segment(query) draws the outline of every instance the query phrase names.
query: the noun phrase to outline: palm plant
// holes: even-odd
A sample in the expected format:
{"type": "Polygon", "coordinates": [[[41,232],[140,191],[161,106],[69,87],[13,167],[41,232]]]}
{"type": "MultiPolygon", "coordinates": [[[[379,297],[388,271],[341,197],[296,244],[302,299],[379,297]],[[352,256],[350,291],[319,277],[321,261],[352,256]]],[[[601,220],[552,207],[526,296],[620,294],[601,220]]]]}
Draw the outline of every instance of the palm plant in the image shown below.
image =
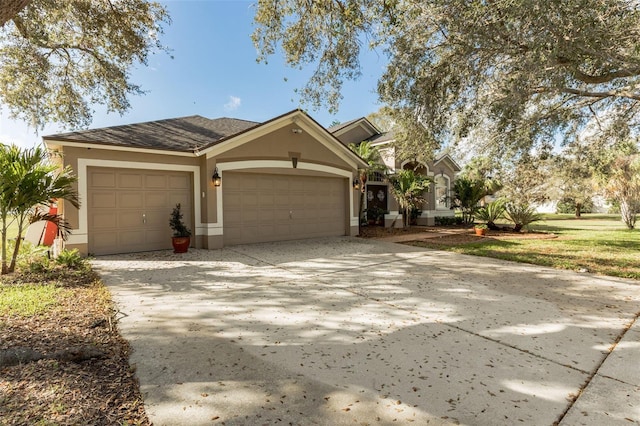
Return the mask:
{"type": "Polygon", "coordinates": [[[524,227],[534,222],[542,219],[542,216],[536,212],[534,207],[532,207],[527,204],[511,203],[507,203],[505,207],[505,217],[515,224],[514,231],[519,232],[524,227]]]}
{"type": "Polygon", "coordinates": [[[348,147],[369,165],[369,169],[358,169],[358,177],[360,188],[359,213],[359,227],[361,227],[364,217],[364,198],[366,190],[366,184],[370,173],[377,171],[383,171],[387,169],[381,162],[380,154],[377,148],[372,146],[370,142],[364,141],[358,144],[352,143],[348,147]]]}
{"type": "Polygon", "coordinates": [[[462,212],[463,223],[468,224],[473,223],[476,214],[479,208],[478,203],[487,193],[484,180],[460,177],[455,180],[453,188],[454,195],[453,200],[453,206],[462,212]]]}
{"type": "MultiPolygon", "coordinates": [[[[0,144],[0,220],[2,241],[1,248],[1,274],[6,274],[14,271],[23,233],[28,225],[30,217],[39,216],[38,205],[47,205],[58,199],[69,201],[74,207],[79,208],[78,195],[72,184],[77,180],[69,167],[62,168],[49,161],[49,153],[41,147],[23,150],[14,145],[9,146],[0,144]],[[10,263],[8,265],[7,240],[7,233],[9,225],[16,221],[18,232],[10,263]]],[[[59,219],[59,217],[45,216],[39,215],[50,220],[59,219]]],[[[61,226],[63,231],[68,228],[61,226]]]]}
{"type": "Polygon", "coordinates": [[[401,170],[389,177],[391,193],[397,201],[403,215],[403,225],[405,228],[409,226],[410,218],[410,213],[412,209],[419,209],[421,205],[425,202],[424,191],[429,187],[431,180],[427,177],[423,175],[417,174],[412,170],[401,170]]]}
{"type": "Polygon", "coordinates": [[[488,228],[492,230],[497,230],[499,229],[495,222],[504,216],[506,205],[506,199],[500,198],[479,209],[476,213],[475,217],[480,220],[486,222],[488,228]]]}

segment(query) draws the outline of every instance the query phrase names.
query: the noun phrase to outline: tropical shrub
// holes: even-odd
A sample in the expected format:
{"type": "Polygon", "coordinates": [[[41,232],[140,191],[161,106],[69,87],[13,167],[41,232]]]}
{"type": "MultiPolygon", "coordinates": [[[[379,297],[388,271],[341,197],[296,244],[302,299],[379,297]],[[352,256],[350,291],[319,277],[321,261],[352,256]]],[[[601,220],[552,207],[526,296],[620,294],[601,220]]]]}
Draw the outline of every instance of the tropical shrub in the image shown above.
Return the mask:
{"type": "Polygon", "coordinates": [[[475,217],[487,223],[487,227],[492,230],[499,230],[495,222],[504,216],[505,210],[506,200],[501,198],[496,200],[479,209],[476,213],[475,217]]]}
{"type": "Polygon", "coordinates": [[[515,224],[514,231],[520,232],[522,228],[527,226],[533,222],[541,220],[542,216],[536,212],[535,208],[527,204],[507,203],[505,207],[505,217],[515,224]]]}
{"type": "Polygon", "coordinates": [[[404,169],[389,177],[391,193],[397,201],[400,209],[403,215],[403,221],[404,227],[408,227],[410,223],[411,209],[419,209],[425,201],[424,193],[429,187],[431,181],[428,177],[416,173],[412,170],[404,169]]]}
{"type": "Polygon", "coordinates": [[[453,207],[460,210],[462,214],[463,223],[468,224],[472,224],[476,213],[479,208],[478,203],[487,193],[484,180],[471,179],[460,177],[454,181],[453,190],[453,207]]]}
{"type": "MultiPolygon", "coordinates": [[[[14,272],[23,234],[30,221],[43,219],[48,220],[56,220],[60,217],[38,212],[38,205],[48,205],[57,200],[68,200],[73,207],[79,208],[78,192],[72,187],[76,179],[69,167],[61,168],[49,159],[50,155],[46,150],[40,147],[29,149],[22,149],[14,145],[11,146],[0,144],[0,208],[1,246],[1,274],[14,272]],[[18,231],[10,262],[7,247],[7,234],[8,226],[15,221],[18,231]]],[[[59,229],[64,232],[69,229],[62,223],[59,229]]]]}

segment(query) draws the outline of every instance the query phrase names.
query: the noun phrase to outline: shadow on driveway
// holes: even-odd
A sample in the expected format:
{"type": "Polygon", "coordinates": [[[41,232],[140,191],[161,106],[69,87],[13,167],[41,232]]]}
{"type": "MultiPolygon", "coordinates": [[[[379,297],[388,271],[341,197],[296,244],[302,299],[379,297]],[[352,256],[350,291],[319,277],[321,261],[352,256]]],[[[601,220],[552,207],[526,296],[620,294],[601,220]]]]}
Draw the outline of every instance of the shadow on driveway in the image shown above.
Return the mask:
{"type": "Polygon", "coordinates": [[[193,250],[182,256],[167,251],[97,258],[93,263],[110,289],[121,312],[120,330],[133,347],[131,362],[135,363],[150,420],[156,425],[239,424],[456,424],[552,424],[558,420],[570,424],[628,424],[628,420],[640,422],[640,375],[637,371],[640,331],[625,332],[639,312],[640,291],[635,282],[354,238],[332,238],[231,247],[220,250],[193,250]],[[616,363],[603,365],[615,343],[625,333],[625,339],[608,360],[616,363]],[[608,374],[597,374],[602,365],[608,374]]]}

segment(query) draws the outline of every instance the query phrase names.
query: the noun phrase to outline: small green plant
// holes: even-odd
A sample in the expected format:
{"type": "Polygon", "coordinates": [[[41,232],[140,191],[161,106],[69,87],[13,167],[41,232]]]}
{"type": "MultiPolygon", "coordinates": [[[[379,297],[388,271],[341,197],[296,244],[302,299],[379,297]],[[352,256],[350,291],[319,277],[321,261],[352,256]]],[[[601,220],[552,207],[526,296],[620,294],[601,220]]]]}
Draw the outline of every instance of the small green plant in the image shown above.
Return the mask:
{"type": "Polygon", "coordinates": [[[481,223],[479,224],[474,224],[474,228],[479,229],[487,229],[489,228],[487,224],[481,223]]]}
{"type": "Polygon", "coordinates": [[[24,271],[35,272],[37,273],[46,271],[50,268],[51,264],[48,254],[49,247],[43,246],[37,246],[25,241],[21,245],[17,259],[16,265],[18,270],[24,271]]]}
{"type": "Polygon", "coordinates": [[[87,263],[85,259],[79,253],[78,249],[68,250],[65,249],[61,251],[54,261],[58,264],[72,269],[83,269],[87,267],[87,263]]]}
{"type": "Polygon", "coordinates": [[[506,200],[500,198],[496,200],[479,209],[476,213],[476,218],[483,221],[487,223],[488,229],[495,230],[499,230],[495,222],[504,216],[506,205],[506,200]]]}
{"type": "Polygon", "coordinates": [[[368,220],[372,220],[377,222],[382,220],[383,219],[385,214],[385,210],[379,207],[375,206],[372,206],[366,209],[366,216],[368,220]]]}
{"type": "Polygon", "coordinates": [[[179,202],[174,208],[170,216],[169,225],[173,232],[173,237],[191,237],[191,232],[186,226],[183,221],[183,215],[181,211],[181,205],[179,202]]]}
{"type": "Polygon", "coordinates": [[[515,224],[514,231],[520,232],[522,228],[536,221],[542,220],[542,215],[536,213],[535,208],[526,204],[507,203],[505,209],[505,217],[515,224]]]}
{"type": "Polygon", "coordinates": [[[441,226],[460,225],[463,223],[463,219],[461,217],[455,216],[437,216],[434,218],[434,222],[435,226],[441,226]]]}

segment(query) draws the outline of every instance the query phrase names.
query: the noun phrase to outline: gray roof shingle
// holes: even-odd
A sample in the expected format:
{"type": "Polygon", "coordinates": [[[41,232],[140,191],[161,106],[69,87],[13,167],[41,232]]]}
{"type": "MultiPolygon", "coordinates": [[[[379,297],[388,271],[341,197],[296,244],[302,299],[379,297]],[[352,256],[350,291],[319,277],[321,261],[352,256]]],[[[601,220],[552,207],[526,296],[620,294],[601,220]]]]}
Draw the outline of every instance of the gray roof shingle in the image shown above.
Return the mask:
{"type": "Polygon", "coordinates": [[[55,140],[150,149],[156,149],[183,152],[194,152],[217,143],[229,137],[243,132],[257,126],[261,123],[231,118],[210,119],[197,115],[184,117],[86,130],[43,136],[47,140],[55,140]]]}

